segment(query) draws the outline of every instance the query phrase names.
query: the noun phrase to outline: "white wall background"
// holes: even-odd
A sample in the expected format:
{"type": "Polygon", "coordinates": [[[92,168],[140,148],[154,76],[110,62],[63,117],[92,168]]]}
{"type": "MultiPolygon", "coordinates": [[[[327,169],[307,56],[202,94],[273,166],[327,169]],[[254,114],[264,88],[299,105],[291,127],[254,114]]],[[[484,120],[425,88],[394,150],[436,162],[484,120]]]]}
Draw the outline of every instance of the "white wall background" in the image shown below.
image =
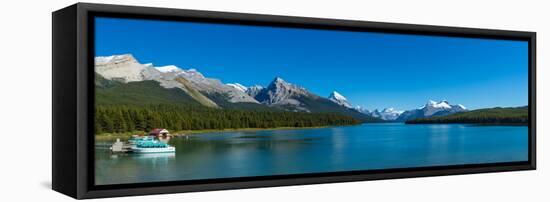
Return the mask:
{"type": "MultiPolygon", "coordinates": [[[[234,201],[244,202],[319,201],[527,201],[541,201],[549,199],[550,176],[548,155],[550,151],[547,135],[550,131],[549,120],[549,98],[550,73],[547,67],[550,63],[549,49],[550,45],[549,6],[546,1],[534,0],[513,1],[503,0],[465,0],[450,2],[438,0],[391,0],[375,1],[357,0],[312,1],[300,0],[190,0],[172,1],[164,0],[116,1],[91,1],[92,2],[238,12],[362,20],[499,29],[538,31],[538,171],[532,171],[390,180],[240,190],[118,198],[105,200],[120,201],[234,201]]],[[[76,2],[65,0],[45,1],[5,0],[0,2],[0,127],[1,131],[0,150],[0,201],[67,201],[71,199],[50,190],[51,180],[51,12],[76,2]]]]}

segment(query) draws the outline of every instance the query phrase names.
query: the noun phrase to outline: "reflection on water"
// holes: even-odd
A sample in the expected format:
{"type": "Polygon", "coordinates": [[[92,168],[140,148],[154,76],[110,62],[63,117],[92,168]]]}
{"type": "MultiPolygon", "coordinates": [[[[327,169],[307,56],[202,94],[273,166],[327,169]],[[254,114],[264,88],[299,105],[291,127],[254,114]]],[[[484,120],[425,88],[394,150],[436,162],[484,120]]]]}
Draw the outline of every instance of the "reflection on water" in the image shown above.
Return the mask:
{"type": "Polygon", "coordinates": [[[163,181],[219,178],[304,173],[376,169],[446,165],[519,161],[527,160],[527,127],[521,126],[514,127],[506,126],[469,126],[457,124],[447,125],[408,125],[392,123],[394,124],[367,124],[356,126],[310,129],[304,130],[275,130],[211,133],[171,139],[166,141],[177,148],[175,153],[139,154],[110,154],[108,150],[96,149],[96,184],[112,184],[163,181]]]}

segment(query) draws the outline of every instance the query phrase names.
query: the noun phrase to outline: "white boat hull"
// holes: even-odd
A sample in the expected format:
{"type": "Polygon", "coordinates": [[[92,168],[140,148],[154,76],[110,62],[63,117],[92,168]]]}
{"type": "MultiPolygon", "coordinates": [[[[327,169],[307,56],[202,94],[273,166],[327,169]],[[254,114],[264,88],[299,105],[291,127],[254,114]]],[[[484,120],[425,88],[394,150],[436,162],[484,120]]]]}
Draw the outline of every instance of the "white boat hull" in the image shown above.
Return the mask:
{"type": "Polygon", "coordinates": [[[161,148],[144,148],[132,147],[132,152],[137,153],[164,153],[175,152],[175,147],[173,147],[169,146],[171,147],[161,148]]]}

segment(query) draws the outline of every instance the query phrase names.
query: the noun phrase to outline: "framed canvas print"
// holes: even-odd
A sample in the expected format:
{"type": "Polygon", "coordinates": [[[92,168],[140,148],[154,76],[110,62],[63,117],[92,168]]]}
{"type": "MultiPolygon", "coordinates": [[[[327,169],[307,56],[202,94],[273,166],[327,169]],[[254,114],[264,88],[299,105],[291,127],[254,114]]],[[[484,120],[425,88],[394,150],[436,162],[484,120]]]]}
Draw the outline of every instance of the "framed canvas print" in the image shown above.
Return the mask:
{"type": "Polygon", "coordinates": [[[53,13],[53,189],[76,198],[88,198],[306,184],[535,169],[535,32],[526,32],[357,21],[111,5],[79,3],[53,13]]]}

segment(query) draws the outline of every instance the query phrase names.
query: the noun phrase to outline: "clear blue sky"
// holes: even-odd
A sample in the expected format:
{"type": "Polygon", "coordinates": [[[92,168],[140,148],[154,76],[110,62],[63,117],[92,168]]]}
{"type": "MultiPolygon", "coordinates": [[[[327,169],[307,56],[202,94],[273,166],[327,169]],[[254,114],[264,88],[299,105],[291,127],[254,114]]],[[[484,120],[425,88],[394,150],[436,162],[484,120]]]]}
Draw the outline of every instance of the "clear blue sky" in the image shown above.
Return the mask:
{"type": "Polygon", "coordinates": [[[346,96],[353,105],[361,105],[369,109],[391,107],[399,109],[409,109],[421,106],[429,99],[436,100],[446,99],[452,103],[460,103],[471,109],[500,106],[527,106],[528,92],[528,42],[496,40],[375,33],[252,26],[123,19],[106,18],[96,18],[96,56],[132,53],[142,63],[152,63],[156,66],[173,65],[186,69],[195,68],[208,77],[217,78],[226,83],[237,82],[247,86],[258,84],[265,86],[277,76],[306,88],[312,92],[321,96],[327,96],[334,90],[346,96]]]}

